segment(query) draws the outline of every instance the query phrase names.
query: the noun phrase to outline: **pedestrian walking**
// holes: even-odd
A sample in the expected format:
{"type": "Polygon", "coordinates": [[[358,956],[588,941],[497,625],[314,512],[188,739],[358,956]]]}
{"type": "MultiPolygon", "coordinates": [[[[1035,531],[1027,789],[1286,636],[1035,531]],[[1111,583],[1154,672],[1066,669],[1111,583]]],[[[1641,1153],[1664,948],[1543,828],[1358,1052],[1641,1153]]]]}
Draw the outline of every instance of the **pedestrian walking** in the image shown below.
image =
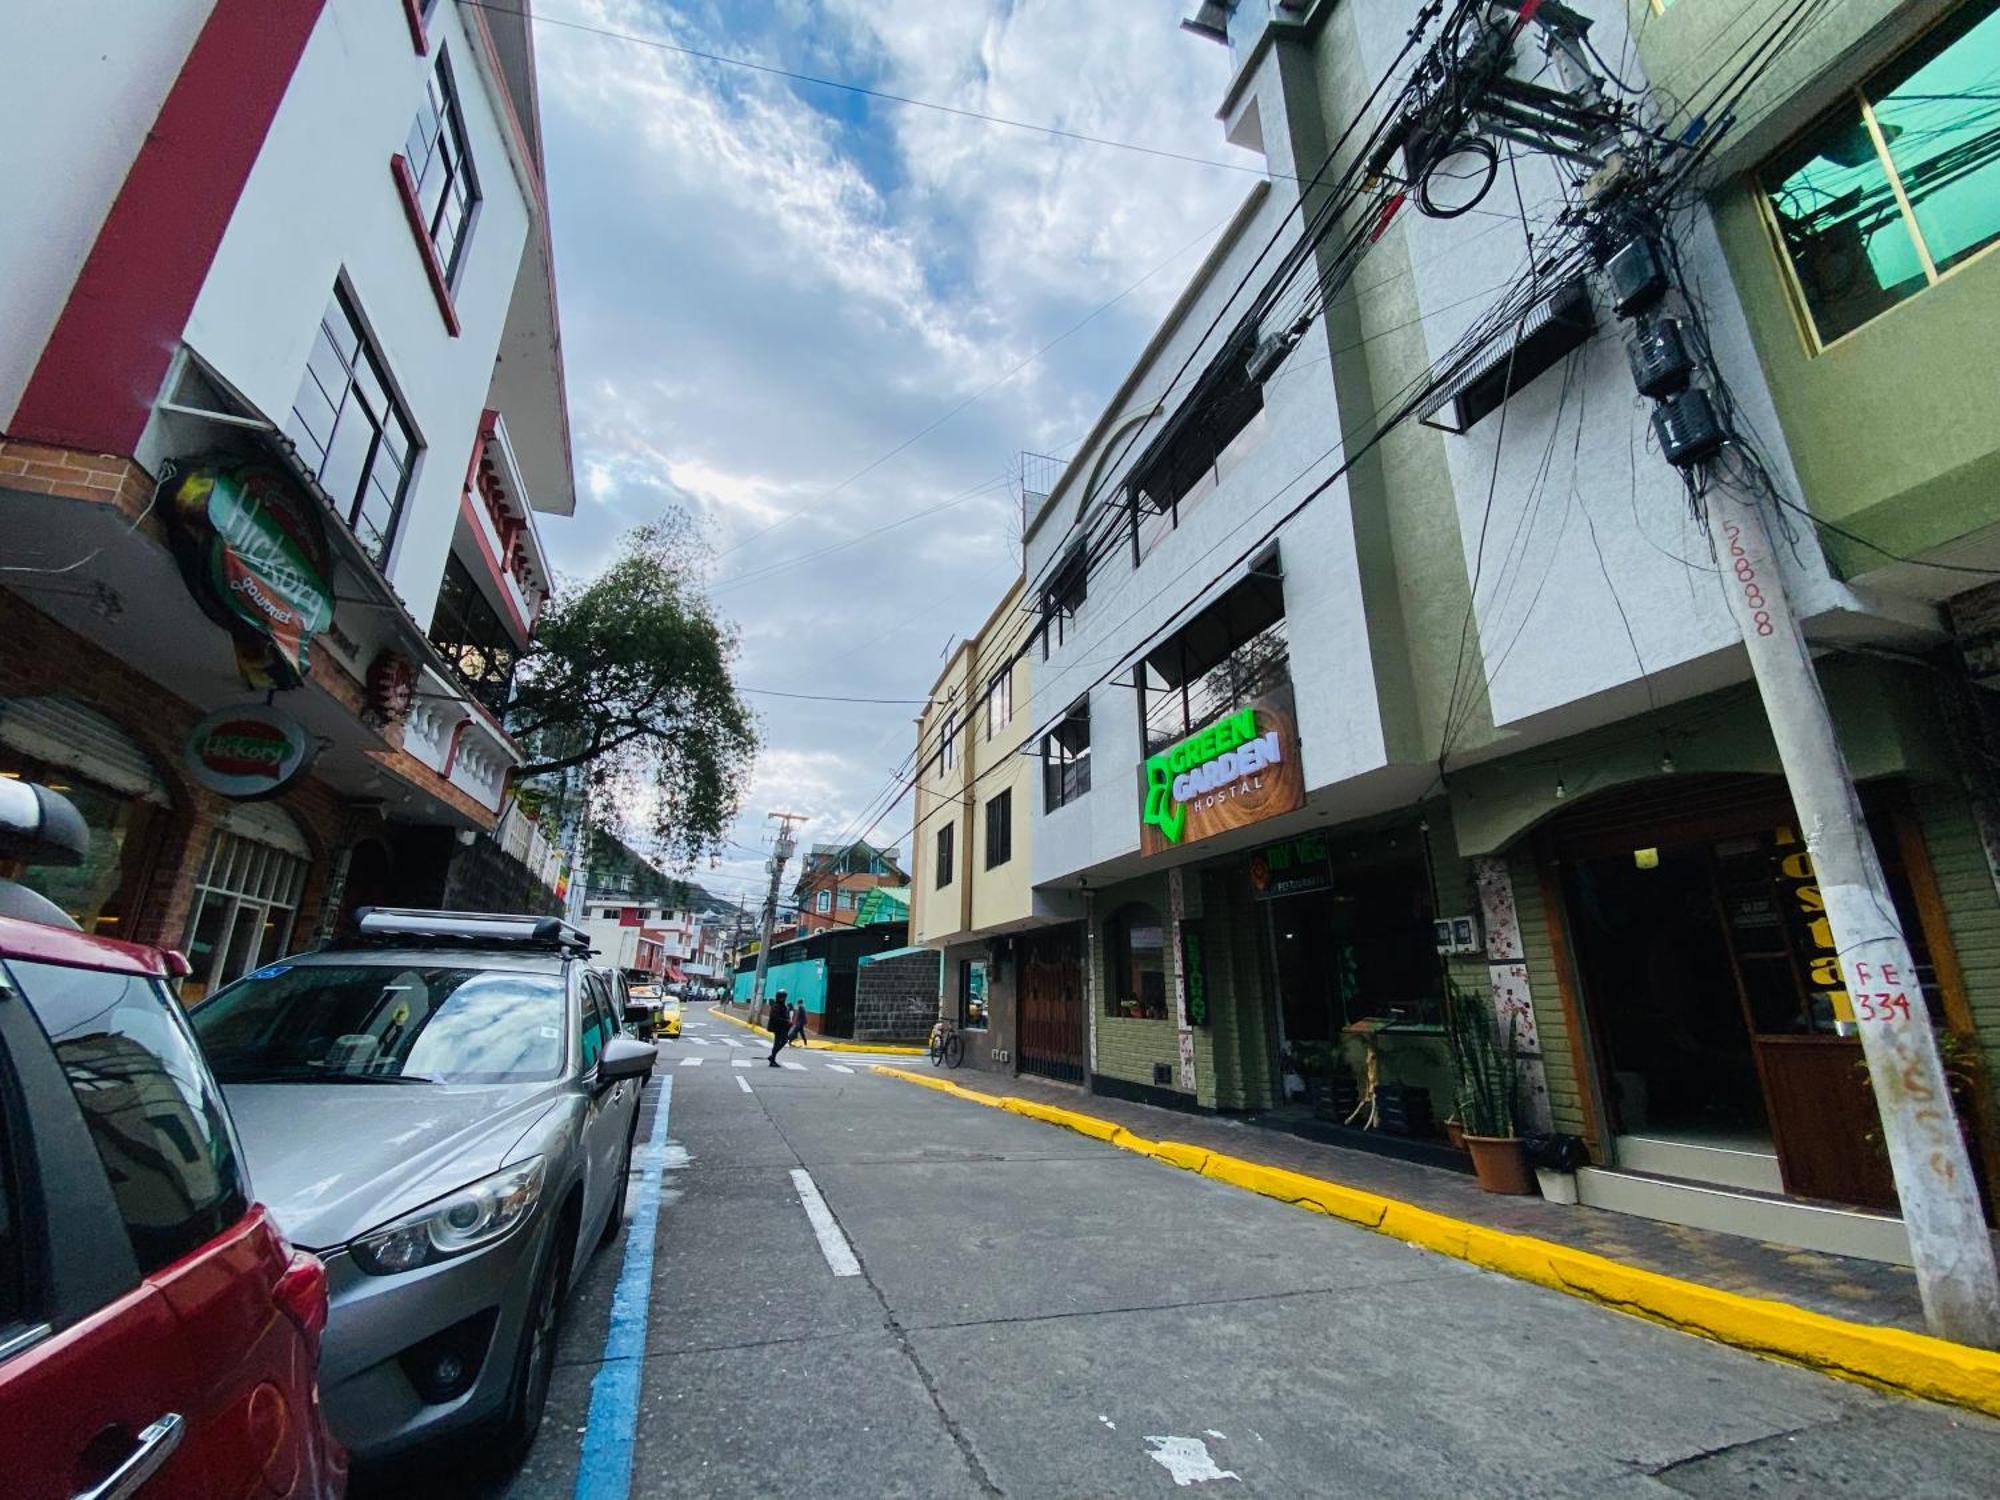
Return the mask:
{"type": "Polygon", "coordinates": [[[767,1065],[774,1068],[778,1066],[777,1055],[789,1041],[791,1026],[791,1008],[787,1002],[787,991],[779,990],[772,1001],[767,1019],[773,1042],[767,1065]]]}
{"type": "Polygon", "coordinates": [[[792,1019],[789,1039],[791,1043],[801,1046],[808,1046],[806,1038],[808,1014],[805,1005],[802,1003],[791,1008],[792,1019]]]}

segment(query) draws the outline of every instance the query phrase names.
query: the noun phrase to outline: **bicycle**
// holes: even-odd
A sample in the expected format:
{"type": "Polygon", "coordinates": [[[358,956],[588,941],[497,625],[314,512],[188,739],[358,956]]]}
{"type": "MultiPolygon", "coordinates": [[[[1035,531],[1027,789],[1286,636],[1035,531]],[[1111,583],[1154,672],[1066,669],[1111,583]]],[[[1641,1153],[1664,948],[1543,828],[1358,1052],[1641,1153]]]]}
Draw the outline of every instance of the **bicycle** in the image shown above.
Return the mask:
{"type": "Polygon", "coordinates": [[[956,1026],[948,1019],[940,1019],[933,1025],[929,1042],[929,1057],[934,1067],[941,1065],[955,1070],[962,1062],[963,1042],[956,1026]]]}

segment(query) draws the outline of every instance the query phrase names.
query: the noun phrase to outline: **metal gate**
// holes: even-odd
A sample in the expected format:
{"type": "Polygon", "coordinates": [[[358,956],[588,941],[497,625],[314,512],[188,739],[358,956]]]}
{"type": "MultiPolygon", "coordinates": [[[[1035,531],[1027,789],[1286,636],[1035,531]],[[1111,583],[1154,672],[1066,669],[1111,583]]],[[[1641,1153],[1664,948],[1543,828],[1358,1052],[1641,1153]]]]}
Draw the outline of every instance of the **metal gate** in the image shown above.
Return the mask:
{"type": "Polygon", "coordinates": [[[1024,935],[1018,941],[1017,1051],[1020,1071],[1062,1081],[1082,1082],[1084,1077],[1086,1034],[1081,962],[1080,927],[1072,926],[1024,935]]]}

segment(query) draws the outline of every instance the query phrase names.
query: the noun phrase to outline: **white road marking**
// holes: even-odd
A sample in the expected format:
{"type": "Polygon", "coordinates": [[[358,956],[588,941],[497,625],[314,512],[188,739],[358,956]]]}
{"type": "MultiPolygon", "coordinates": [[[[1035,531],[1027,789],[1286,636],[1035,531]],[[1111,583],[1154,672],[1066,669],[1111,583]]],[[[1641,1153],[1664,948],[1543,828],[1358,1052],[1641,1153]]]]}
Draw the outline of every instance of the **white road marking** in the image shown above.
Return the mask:
{"type": "Polygon", "coordinates": [[[829,1062],[826,1065],[829,1069],[843,1073],[852,1074],[854,1069],[843,1064],[829,1062]]]}
{"type": "Polygon", "coordinates": [[[732,1066],[739,1068],[748,1068],[754,1064],[754,1059],[739,1057],[732,1057],[730,1060],[732,1066]]]}
{"type": "Polygon", "coordinates": [[[786,1069],[802,1071],[806,1069],[804,1064],[784,1059],[779,1059],[779,1066],[786,1069]]]}
{"type": "Polygon", "coordinates": [[[684,1067],[700,1066],[705,1060],[703,1056],[697,1055],[689,1055],[679,1059],[679,1066],[684,1067]]]}
{"type": "Polygon", "coordinates": [[[829,1268],[836,1277],[859,1276],[861,1268],[851,1246],[832,1215],[809,1171],[795,1167],[790,1174],[829,1268]]]}
{"type": "Polygon", "coordinates": [[[751,1094],[753,1091],[746,1079],[739,1075],[733,1075],[736,1083],[740,1090],[747,1094],[751,1094]]]}
{"type": "Polygon", "coordinates": [[[1240,1480],[1240,1476],[1233,1471],[1221,1469],[1210,1455],[1205,1442],[1200,1438],[1148,1435],[1143,1440],[1152,1447],[1148,1455],[1168,1470],[1178,1488],[1218,1480],[1240,1480]]]}

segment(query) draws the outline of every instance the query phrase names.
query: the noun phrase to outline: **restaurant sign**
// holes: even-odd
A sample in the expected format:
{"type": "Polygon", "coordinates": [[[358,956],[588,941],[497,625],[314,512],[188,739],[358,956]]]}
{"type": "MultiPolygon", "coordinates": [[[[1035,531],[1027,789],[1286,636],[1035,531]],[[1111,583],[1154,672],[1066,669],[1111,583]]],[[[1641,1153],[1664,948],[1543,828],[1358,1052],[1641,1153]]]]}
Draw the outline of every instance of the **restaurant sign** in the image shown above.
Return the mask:
{"type": "Polygon", "coordinates": [[[209,791],[237,800],[254,800],[275,795],[303,770],[311,758],[315,743],[306,730],[288,715],[275,708],[257,703],[219,709],[200,720],[189,734],[185,747],[185,761],[193,778],[209,791]]]}
{"type": "Polygon", "coordinates": [[[287,689],[299,686],[308,675],[310,641],[333,622],[328,546],[315,501],[287,474],[267,462],[218,456],[183,467],[166,485],[164,495],[174,551],[185,581],[205,612],[232,635],[243,680],[254,689],[287,689]]]}
{"type": "Polygon", "coordinates": [[[1326,838],[1323,833],[1309,833],[1257,850],[1250,858],[1249,873],[1253,894],[1257,899],[1269,899],[1330,889],[1333,882],[1326,838]]]}
{"type": "Polygon", "coordinates": [[[1153,855],[1297,809],[1304,803],[1304,786],[1289,692],[1268,696],[1229,714],[1144,761],[1139,771],[1142,800],[1141,854],[1153,855]]]}

